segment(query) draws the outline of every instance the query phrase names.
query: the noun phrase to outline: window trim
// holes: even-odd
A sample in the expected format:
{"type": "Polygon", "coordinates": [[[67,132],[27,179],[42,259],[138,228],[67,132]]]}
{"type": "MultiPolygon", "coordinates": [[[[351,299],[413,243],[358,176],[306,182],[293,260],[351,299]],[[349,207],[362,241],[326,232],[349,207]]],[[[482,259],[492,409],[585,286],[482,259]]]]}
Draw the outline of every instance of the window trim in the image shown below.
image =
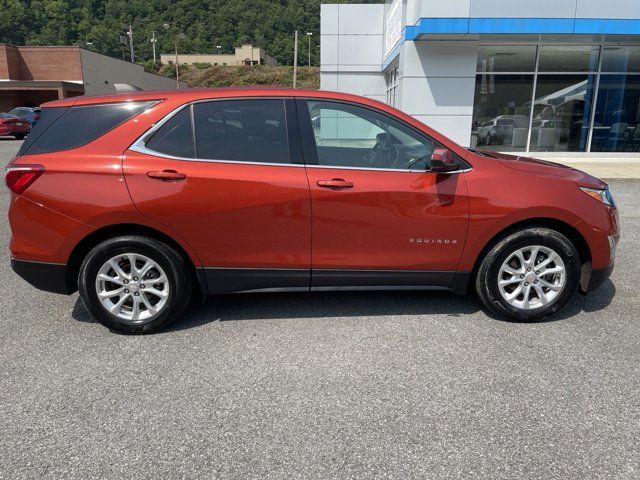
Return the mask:
{"type": "MultiPolygon", "coordinates": [[[[382,171],[408,173],[414,173],[444,174],[441,172],[432,172],[428,170],[384,168],[368,167],[352,167],[340,166],[320,165],[317,155],[317,146],[311,123],[311,119],[307,101],[325,102],[341,104],[362,108],[381,115],[390,119],[396,122],[417,134],[420,137],[430,142],[434,145],[439,145],[450,150],[450,148],[444,145],[415,127],[401,119],[391,115],[379,109],[360,103],[338,99],[322,97],[296,97],[296,104],[305,160],[305,165],[310,168],[317,168],[347,170],[378,171],[382,171]]],[[[462,168],[451,172],[445,172],[449,175],[452,174],[465,173],[473,170],[473,167],[461,157],[452,151],[462,168]]]]}
{"type": "Polygon", "coordinates": [[[278,96],[248,96],[246,97],[225,97],[201,99],[188,102],[179,106],[153,125],[129,146],[128,150],[152,156],[173,160],[194,162],[270,166],[281,166],[304,167],[304,163],[294,162],[292,155],[295,149],[295,145],[292,145],[292,138],[290,122],[296,119],[289,119],[290,112],[287,106],[287,102],[292,97],[278,96]],[[242,101],[245,100],[279,100],[283,102],[283,107],[285,115],[285,125],[287,129],[287,135],[290,163],[255,162],[247,161],[183,157],[175,156],[147,148],[146,144],[163,125],[184,109],[190,109],[191,126],[194,155],[197,155],[197,147],[194,117],[194,105],[202,103],[208,103],[222,101],[242,101]]]}

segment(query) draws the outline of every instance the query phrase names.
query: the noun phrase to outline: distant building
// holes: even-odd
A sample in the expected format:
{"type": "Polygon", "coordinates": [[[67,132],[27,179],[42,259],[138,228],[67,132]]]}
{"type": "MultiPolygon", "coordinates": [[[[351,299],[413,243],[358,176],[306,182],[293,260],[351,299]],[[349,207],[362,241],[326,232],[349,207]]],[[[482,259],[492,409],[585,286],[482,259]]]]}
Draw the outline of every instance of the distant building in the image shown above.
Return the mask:
{"type": "MultiPolygon", "coordinates": [[[[180,54],[177,61],[181,64],[208,63],[212,65],[227,65],[231,66],[248,65],[277,65],[277,60],[266,53],[264,49],[260,47],[256,47],[250,44],[244,44],[240,47],[235,47],[235,54],[180,54]]],[[[161,54],[161,62],[164,64],[171,64],[175,63],[175,54],[161,54]]]]}
{"type": "MultiPolygon", "coordinates": [[[[89,95],[115,93],[114,83],[125,83],[134,85],[144,90],[177,88],[174,79],[145,72],[142,66],[117,59],[75,46],[16,46],[8,44],[0,44],[0,111],[6,111],[18,106],[37,106],[47,101],[87,94],[89,95]]],[[[181,83],[181,87],[186,87],[186,83],[181,83]]]]}

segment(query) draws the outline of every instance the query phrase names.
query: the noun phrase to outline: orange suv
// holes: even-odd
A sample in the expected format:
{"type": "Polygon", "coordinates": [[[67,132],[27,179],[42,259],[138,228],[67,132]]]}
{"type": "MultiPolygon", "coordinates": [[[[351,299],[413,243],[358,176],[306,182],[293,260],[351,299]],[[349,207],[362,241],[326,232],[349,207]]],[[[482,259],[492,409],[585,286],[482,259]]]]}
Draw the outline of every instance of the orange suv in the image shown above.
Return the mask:
{"type": "Polygon", "coordinates": [[[618,215],[607,184],[580,171],[547,162],[469,150],[458,145],[408,115],[377,101],[345,94],[316,91],[259,88],[130,93],[98,97],[79,97],[43,104],[41,119],[6,170],[6,183],[12,193],[10,211],[12,268],[40,290],[70,294],[78,289],[86,308],[107,327],[130,333],[152,332],[178,319],[193,294],[368,289],[419,289],[450,290],[464,295],[470,285],[491,313],[513,320],[528,320],[551,316],[567,304],[578,288],[585,293],[603,283],[612,271],[618,235],[618,215]]]}

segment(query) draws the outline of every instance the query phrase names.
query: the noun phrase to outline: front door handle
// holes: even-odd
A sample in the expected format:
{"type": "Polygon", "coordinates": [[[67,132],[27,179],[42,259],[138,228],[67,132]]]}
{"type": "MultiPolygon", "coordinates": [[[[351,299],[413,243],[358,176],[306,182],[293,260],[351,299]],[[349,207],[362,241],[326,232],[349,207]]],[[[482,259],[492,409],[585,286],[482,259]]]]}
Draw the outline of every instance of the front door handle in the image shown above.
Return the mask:
{"type": "Polygon", "coordinates": [[[151,178],[166,181],[175,181],[182,180],[186,179],[186,175],[182,173],[178,172],[174,170],[164,170],[162,171],[151,171],[147,172],[147,176],[151,178]]]}
{"type": "Polygon", "coordinates": [[[353,188],[354,185],[353,182],[347,181],[343,179],[338,178],[334,178],[330,180],[318,180],[317,185],[321,187],[335,189],[340,189],[353,188]]]}

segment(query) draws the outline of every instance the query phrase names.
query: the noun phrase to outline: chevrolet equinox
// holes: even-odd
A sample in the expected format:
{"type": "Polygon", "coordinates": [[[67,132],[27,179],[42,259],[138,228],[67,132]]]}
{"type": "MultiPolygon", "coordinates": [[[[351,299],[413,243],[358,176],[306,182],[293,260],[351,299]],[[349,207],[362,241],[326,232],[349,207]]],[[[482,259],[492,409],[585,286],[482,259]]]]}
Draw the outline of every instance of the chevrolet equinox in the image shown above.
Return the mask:
{"type": "Polygon", "coordinates": [[[85,306],[104,325],[130,334],[158,331],[180,317],[192,294],[379,289],[449,290],[461,294],[473,289],[488,311],[501,318],[524,321],[549,317],[564,307],[578,290],[585,294],[601,285],[611,274],[619,234],[617,209],[606,183],[580,171],[548,162],[463,148],[410,116],[378,101],[346,94],[298,90],[253,88],[142,92],[64,99],[43,105],[41,118],[7,168],[5,179],[10,192],[11,260],[13,270],[36,288],[66,295],[78,290],[85,306]]]}

